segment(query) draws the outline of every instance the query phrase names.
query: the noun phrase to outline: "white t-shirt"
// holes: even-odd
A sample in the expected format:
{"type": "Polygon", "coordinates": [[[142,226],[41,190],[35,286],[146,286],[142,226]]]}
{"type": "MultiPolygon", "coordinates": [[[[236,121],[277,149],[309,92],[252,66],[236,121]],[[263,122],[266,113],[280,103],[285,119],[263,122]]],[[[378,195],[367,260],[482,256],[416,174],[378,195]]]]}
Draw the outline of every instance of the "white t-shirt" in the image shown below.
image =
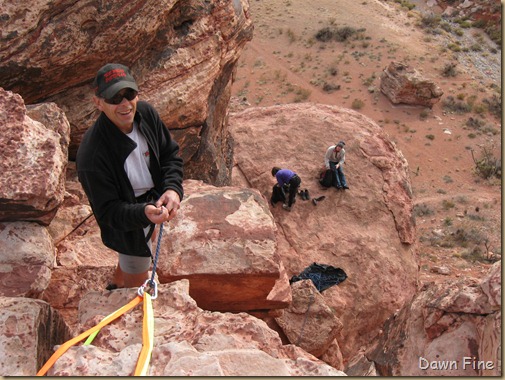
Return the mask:
{"type": "Polygon", "coordinates": [[[147,142],[144,136],[139,131],[137,123],[134,121],[132,132],[126,135],[135,142],[136,142],[137,146],[130,154],[127,158],[124,164],[124,168],[127,174],[134,191],[136,197],[140,196],[155,186],[154,185],[149,169],[149,154],[150,154],[147,142]]]}

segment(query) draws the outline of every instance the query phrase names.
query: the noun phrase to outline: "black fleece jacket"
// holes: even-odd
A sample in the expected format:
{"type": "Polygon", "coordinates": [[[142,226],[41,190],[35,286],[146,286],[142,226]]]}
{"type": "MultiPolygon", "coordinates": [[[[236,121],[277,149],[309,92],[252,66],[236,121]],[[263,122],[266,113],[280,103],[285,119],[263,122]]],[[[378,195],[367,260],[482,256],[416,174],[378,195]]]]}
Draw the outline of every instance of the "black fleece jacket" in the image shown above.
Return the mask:
{"type": "MultiPolygon", "coordinates": [[[[151,223],[145,214],[144,209],[147,203],[138,203],[128,177],[124,169],[125,160],[136,147],[136,143],[116,127],[102,112],[92,127],[87,130],[80,144],[76,158],[76,163],[79,180],[87,196],[101,231],[101,235],[104,245],[122,254],[147,257],[151,254],[145,238],[143,229],[151,223]]],[[[183,161],[179,154],[179,146],[172,138],[167,128],[154,108],[146,102],[138,100],[135,118],[139,126],[140,131],[147,141],[150,155],[150,171],[156,190],[160,195],[169,189],[176,191],[182,201],[183,195],[183,161]]]]}

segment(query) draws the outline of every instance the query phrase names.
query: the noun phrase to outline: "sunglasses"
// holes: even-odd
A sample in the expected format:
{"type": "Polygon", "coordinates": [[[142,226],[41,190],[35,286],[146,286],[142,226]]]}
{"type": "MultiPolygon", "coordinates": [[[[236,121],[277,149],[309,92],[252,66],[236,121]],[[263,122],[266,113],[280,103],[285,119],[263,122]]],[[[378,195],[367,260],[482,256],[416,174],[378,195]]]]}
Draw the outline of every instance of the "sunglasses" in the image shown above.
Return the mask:
{"type": "Polygon", "coordinates": [[[112,98],[104,98],[104,101],[109,104],[116,105],[120,104],[123,100],[123,98],[125,98],[129,101],[130,101],[136,98],[139,92],[129,88],[123,92],[119,92],[115,94],[112,98]]]}

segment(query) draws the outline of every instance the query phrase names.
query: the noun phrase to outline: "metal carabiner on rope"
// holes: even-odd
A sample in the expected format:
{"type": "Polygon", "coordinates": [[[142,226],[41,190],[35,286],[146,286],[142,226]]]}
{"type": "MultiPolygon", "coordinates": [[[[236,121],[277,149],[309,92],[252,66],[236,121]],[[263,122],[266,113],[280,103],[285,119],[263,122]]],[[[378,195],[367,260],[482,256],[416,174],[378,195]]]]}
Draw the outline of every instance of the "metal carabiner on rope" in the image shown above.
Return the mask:
{"type": "Polygon", "coordinates": [[[139,287],[137,294],[141,297],[145,296],[144,295],[144,289],[149,286],[152,290],[153,288],[153,293],[148,293],[151,295],[151,299],[156,299],[158,294],[157,289],[157,285],[155,279],[156,269],[160,250],[163,231],[163,223],[160,223],[160,229],[158,235],[157,247],[156,248],[155,256],[153,260],[153,265],[152,274],[151,278],[146,280],[143,285],[139,287]]]}
{"type": "Polygon", "coordinates": [[[151,299],[156,299],[158,295],[157,285],[156,282],[151,280],[152,279],[147,279],[142,286],[140,286],[137,292],[140,297],[144,297],[144,295],[145,289],[149,287],[149,288],[153,290],[153,293],[149,292],[147,292],[151,295],[151,299]]]}

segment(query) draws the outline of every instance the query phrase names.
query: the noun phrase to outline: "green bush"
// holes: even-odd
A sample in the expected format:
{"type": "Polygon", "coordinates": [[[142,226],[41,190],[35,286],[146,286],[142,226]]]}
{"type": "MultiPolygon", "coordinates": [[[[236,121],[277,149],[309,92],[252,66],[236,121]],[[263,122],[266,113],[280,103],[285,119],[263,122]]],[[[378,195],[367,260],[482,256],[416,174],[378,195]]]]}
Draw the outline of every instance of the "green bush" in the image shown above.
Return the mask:
{"type": "Polygon", "coordinates": [[[447,77],[456,77],[458,73],[456,69],[457,65],[454,63],[447,63],[442,70],[442,76],[447,77]]]}
{"type": "Polygon", "coordinates": [[[358,110],[364,107],[364,102],[362,100],[358,99],[354,99],[351,106],[353,109],[358,110]]]}
{"type": "Polygon", "coordinates": [[[471,111],[472,109],[471,101],[470,99],[467,103],[460,101],[456,99],[452,96],[448,96],[447,98],[442,101],[442,105],[443,109],[449,112],[453,112],[459,114],[467,113],[471,111]]]}
{"type": "Polygon", "coordinates": [[[481,146],[481,152],[480,156],[476,158],[474,154],[474,149],[471,150],[472,157],[475,165],[475,171],[481,178],[488,179],[494,176],[501,179],[501,158],[495,158],[493,154],[493,150],[494,150],[492,146],[481,146]]]}
{"type": "Polygon", "coordinates": [[[441,20],[441,16],[433,13],[429,13],[422,15],[420,22],[421,22],[421,27],[429,29],[433,29],[438,27],[440,24],[441,20]]]}

